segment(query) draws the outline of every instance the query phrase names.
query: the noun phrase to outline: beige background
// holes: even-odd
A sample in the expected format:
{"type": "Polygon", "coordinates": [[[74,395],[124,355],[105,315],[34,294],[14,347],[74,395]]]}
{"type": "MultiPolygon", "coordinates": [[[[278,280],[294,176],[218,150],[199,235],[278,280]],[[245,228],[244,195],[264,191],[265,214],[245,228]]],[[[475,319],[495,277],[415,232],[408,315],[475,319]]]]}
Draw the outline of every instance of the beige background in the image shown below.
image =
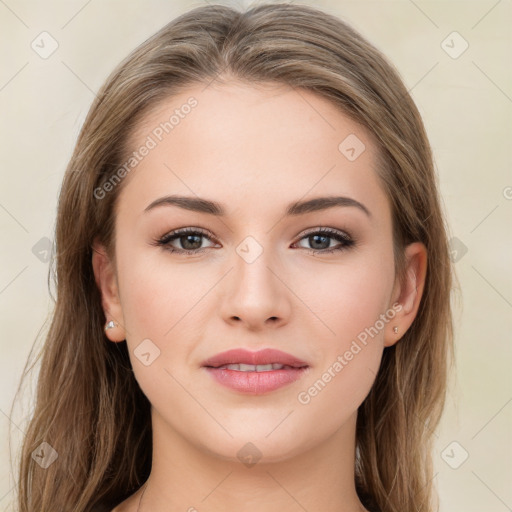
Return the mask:
{"type": "MultiPolygon", "coordinates": [[[[456,266],[461,286],[464,309],[456,309],[457,366],[435,451],[436,477],[443,512],[502,512],[512,509],[512,402],[510,333],[512,325],[511,232],[512,211],[511,134],[512,117],[511,24],[512,6],[510,0],[460,1],[317,1],[302,2],[321,7],[354,25],[394,62],[422,112],[433,147],[443,196],[455,248],[459,247],[456,266]],[[469,46],[461,55],[465,40],[469,46]]],[[[28,353],[51,307],[47,285],[48,263],[44,262],[45,237],[52,239],[57,196],[63,174],[80,127],[95,93],[111,70],[132,49],[174,17],[204,1],[108,1],[90,0],[47,2],[0,0],[1,65],[0,70],[0,110],[1,170],[0,207],[1,244],[0,285],[1,336],[0,341],[0,510],[12,510],[15,488],[9,460],[8,431],[12,430],[14,453],[21,440],[31,406],[26,396],[25,403],[11,412],[11,403],[28,353]],[[47,31],[60,45],[53,54],[44,60],[30,46],[42,31],[47,31]]]]}

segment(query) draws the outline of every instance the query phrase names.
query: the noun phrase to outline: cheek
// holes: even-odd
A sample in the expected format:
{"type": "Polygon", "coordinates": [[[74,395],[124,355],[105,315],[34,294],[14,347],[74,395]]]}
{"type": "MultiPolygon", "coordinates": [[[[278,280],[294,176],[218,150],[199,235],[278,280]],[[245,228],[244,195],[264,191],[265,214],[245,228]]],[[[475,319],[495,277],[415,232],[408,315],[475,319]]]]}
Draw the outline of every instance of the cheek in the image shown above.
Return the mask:
{"type": "Polygon", "coordinates": [[[322,266],[318,262],[314,268],[303,268],[294,279],[296,286],[295,290],[297,294],[310,309],[312,320],[318,320],[316,329],[328,346],[343,348],[347,343],[372,326],[386,310],[392,289],[394,273],[392,256],[386,257],[384,250],[378,258],[371,254],[359,255],[352,255],[340,264],[326,264],[322,266]],[[307,276],[301,279],[300,275],[307,276]]]}
{"type": "Polygon", "coordinates": [[[312,323],[316,324],[316,342],[318,349],[318,361],[315,369],[298,398],[299,403],[312,406],[316,413],[329,415],[338,421],[358,408],[370,390],[379,368],[384,347],[383,342],[384,330],[394,315],[394,311],[388,312],[387,308],[393,281],[393,257],[372,257],[365,260],[357,260],[357,265],[341,265],[334,270],[332,266],[316,273],[314,281],[304,282],[301,293],[311,310],[321,322],[311,315],[312,323]],[[340,408],[329,411],[333,404],[338,404],[340,408]]]}
{"type": "Polygon", "coordinates": [[[167,404],[169,395],[178,396],[184,395],[178,383],[183,381],[190,344],[186,341],[195,339],[197,324],[194,320],[198,301],[205,292],[206,284],[193,279],[190,272],[185,272],[177,266],[162,263],[166,258],[154,256],[161,251],[153,249],[149,251],[145,250],[126,252],[126,257],[120,256],[118,260],[118,271],[122,308],[126,331],[126,339],[135,376],[141,388],[151,402],[167,404]],[[149,362],[147,366],[140,355],[149,352],[149,362]],[[179,365],[172,364],[179,360],[179,365]],[[145,347],[143,352],[140,347],[145,347]]]}
{"type": "Polygon", "coordinates": [[[122,306],[126,328],[132,337],[152,337],[162,340],[172,336],[174,326],[179,323],[181,332],[187,323],[186,317],[193,309],[207,289],[208,282],[203,279],[194,279],[194,274],[190,272],[190,267],[178,265],[169,265],[158,249],[153,249],[149,251],[134,251],[126,258],[119,258],[119,272],[122,306]]]}

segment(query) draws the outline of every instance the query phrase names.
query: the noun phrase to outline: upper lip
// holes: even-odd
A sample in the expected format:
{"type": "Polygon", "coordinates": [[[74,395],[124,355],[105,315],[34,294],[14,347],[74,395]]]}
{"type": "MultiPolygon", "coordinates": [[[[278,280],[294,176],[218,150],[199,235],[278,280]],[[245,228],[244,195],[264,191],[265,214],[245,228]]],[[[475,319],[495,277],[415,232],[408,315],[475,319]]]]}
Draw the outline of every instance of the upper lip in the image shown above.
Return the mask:
{"type": "Polygon", "coordinates": [[[289,354],[276,349],[268,348],[255,352],[244,349],[234,349],[222,352],[202,362],[202,366],[211,367],[218,367],[230,364],[238,364],[263,365],[275,363],[299,368],[300,367],[308,366],[307,363],[289,354]]]}

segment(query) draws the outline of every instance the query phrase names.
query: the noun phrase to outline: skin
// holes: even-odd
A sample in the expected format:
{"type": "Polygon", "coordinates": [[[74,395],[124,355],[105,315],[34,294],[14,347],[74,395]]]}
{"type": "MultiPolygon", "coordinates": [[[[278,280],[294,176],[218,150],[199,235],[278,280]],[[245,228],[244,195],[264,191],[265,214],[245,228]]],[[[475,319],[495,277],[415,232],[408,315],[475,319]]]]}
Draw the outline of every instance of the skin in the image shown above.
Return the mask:
{"type": "MultiPolygon", "coordinates": [[[[135,377],[152,405],[153,466],[139,511],[162,512],[172,510],[271,512],[314,510],[352,512],[365,510],[357,496],[354,483],[355,432],[357,409],[369,392],[377,374],[383,350],[397,342],[415,318],[423,290],[427,263],[426,248],[419,242],[406,247],[407,281],[401,287],[394,272],[391,210],[375,171],[375,146],[370,133],[316,94],[273,84],[255,86],[233,81],[224,84],[196,85],[162,103],[146,115],[130,138],[131,147],[138,148],[157,125],[194,95],[199,103],[123,181],[116,216],[115,259],[110,260],[101,244],[95,243],[93,265],[107,319],[119,324],[106,332],[111,342],[127,341],[135,377]],[[236,346],[255,350],[272,347],[289,353],[309,363],[308,372],[299,380],[265,395],[247,396],[219,385],[200,365],[207,358],[236,346]],[[311,387],[364,330],[372,325],[396,303],[402,308],[307,404],[299,403],[298,395],[311,387]],[[173,229],[196,226],[210,233],[196,244],[206,250],[192,257],[173,253],[153,243],[173,229]],[[336,207],[286,218],[285,209],[290,202],[331,195],[351,197],[366,206],[372,216],[355,207],[336,207]],[[227,212],[224,218],[167,205],[144,211],[155,199],[172,194],[195,196],[220,202],[227,212]],[[322,247],[305,235],[323,226],[347,233],[356,241],[354,246],[328,254],[311,254],[311,249],[341,245],[330,237],[322,247]],[[349,161],[337,147],[349,134],[355,134],[367,148],[355,161],[349,161]],[[248,235],[254,238],[264,251],[250,264],[235,251],[248,235]],[[143,339],[150,339],[161,354],[147,367],[133,353],[143,339]],[[252,468],[242,464],[236,454],[250,441],[262,456],[252,468]]],[[[141,489],[115,508],[113,512],[136,512],[141,489]]],[[[191,248],[182,237],[170,243],[174,248],[191,248]]]]}

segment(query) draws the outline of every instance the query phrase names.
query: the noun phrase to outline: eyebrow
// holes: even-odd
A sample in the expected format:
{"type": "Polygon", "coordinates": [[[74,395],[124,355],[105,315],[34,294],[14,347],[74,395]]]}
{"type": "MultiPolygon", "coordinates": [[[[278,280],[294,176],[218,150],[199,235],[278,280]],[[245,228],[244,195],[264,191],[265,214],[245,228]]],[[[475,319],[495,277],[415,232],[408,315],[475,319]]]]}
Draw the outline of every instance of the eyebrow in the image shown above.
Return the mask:
{"type": "MultiPolygon", "coordinates": [[[[373,216],[367,207],[358,201],[352,198],[343,196],[329,196],[327,197],[320,197],[308,200],[294,202],[288,205],[286,209],[286,216],[294,216],[323,210],[335,207],[355,207],[364,212],[370,218],[373,216]]],[[[187,210],[214,215],[221,217],[226,215],[226,211],[220,203],[198,197],[169,195],[157,199],[147,206],[143,212],[147,212],[159,206],[176,206],[187,210]]]]}

